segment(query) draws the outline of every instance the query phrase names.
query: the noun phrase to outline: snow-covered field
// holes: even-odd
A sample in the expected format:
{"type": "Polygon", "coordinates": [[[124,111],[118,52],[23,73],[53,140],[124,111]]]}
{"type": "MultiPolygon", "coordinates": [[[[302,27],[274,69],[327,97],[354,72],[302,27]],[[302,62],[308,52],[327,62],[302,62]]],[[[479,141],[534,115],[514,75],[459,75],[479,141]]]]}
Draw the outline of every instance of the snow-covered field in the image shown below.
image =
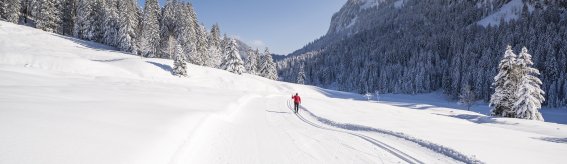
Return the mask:
{"type": "MultiPolygon", "coordinates": [[[[428,100],[399,95],[385,95],[380,102],[362,101],[360,95],[267,80],[253,75],[236,75],[220,70],[190,65],[188,78],[178,78],[171,75],[172,60],[148,59],[116,52],[105,46],[49,33],[0,21],[0,163],[51,163],[56,164],[97,163],[146,163],[150,164],[163,163],[565,163],[567,159],[567,126],[562,124],[490,117],[474,112],[464,111],[433,103],[428,100]],[[299,91],[304,103],[298,116],[290,112],[290,95],[299,91]]],[[[555,119],[567,119],[563,116],[555,119]]]]}

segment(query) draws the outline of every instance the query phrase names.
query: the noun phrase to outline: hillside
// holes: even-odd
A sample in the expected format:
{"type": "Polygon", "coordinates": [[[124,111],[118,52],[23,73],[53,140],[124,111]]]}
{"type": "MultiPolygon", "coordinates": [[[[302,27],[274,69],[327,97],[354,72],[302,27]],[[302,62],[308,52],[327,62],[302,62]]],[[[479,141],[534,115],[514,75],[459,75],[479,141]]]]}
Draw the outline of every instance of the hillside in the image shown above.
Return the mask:
{"type": "Polygon", "coordinates": [[[163,163],[542,163],[563,163],[567,158],[564,154],[567,150],[567,125],[534,121],[488,117],[484,115],[436,105],[421,101],[408,102],[409,98],[386,94],[381,102],[367,101],[357,94],[328,90],[316,87],[273,81],[247,74],[237,75],[225,71],[189,64],[189,78],[179,78],[171,75],[172,60],[147,58],[121,53],[101,44],[80,40],[0,21],[0,139],[0,163],[43,163],[47,164],[104,163],[146,163],[150,164],[163,163]],[[297,115],[290,112],[290,94],[300,92],[303,100],[301,110],[297,115]]]}
{"type": "Polygon", "coordinates": [[[567,17],[566,3],[562,1],[518,0],[430,1],[414,0],[349,0],[333,17],[327,34],[289,55],[287,59],[278,62],[279,75],[283,81],[296,82],[299,69],[303,64],[307,84],[340,90],[361,93],[379,91],[383,93],[400,93],[409,94],[442,91],[451,98],[456,99],[463,88],[468,85],[472,87],[479,100],[487,101],[493,92],[491,85],[497,72],[497,66],[508,44],[517,51],[526,46],[533,57],[535,67],[541,71],[542,89],[546,92],[544,105],[551,107],[563,107],[567,105],[567,46],[567,17]],[[368,1],[376,5],[365,7],[368,1]]]}

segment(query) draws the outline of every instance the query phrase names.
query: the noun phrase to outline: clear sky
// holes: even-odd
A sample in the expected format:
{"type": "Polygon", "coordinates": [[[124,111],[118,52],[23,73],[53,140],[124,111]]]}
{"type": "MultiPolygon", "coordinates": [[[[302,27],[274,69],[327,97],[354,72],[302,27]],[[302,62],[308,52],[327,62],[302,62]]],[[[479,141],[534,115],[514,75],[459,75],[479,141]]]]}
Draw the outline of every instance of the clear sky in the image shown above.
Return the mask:
{"type": "MultiPolygon", "coordinates": [[[[287,54],[302,47],[308,43],[318,38],[326,33],[328,29],[332,15],[340,9],[347,0],[189,0],[193,5],[197,13],[200,22],[206,25],[208,30],[215,23],[220,24],[221,32],[226,33],[230,36],[236,37],[247,43],[251,46],[260,48],[265,46],[269,47],[272,53],[281,54],[287,54]]],[[[143,6],[145,0],[139,0],[140,6],[143,6]]],[[[162,5],[165,0],[160,0],[162,5]]]]}

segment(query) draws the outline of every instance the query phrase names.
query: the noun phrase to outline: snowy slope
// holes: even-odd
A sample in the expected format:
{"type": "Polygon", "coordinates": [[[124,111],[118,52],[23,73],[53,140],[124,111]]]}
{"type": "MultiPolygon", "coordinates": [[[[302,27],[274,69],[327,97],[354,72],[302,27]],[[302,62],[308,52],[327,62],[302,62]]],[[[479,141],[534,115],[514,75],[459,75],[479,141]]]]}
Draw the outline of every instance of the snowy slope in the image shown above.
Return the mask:
{"type": "Polygon", "coordinates": [[[396,0],[398,1],[394,2],[394,7],[399,9],[400,8],[401,8],[405,5],[406,1],[407,0],[396,0]]]}
{"type": "MultiPolygon", "coordinates": [[[[505,4],[498,10],[494,13],[484,18],[476,23],[484,27],[493,26],[498,26],[501,22],[502,21],[508,22],[513,20],[517,20],[520,16],[521,13],[523,9],[524,3],[520,0],[512,0],[505,4]]],[[[530,13],[532,10],[533,12],[533,6],[529,6],[530,13]]]]}
{"type": "Polygon", "coordinates": [[[361,0],[361,9],[366,9],[378,6],[379,4],[384,2],[384,0],[361,0]]]}
{"type": "Polygon", "coordinates": [[[482,117],[482,114],[425,104],[421,102],[413,103],[394,97],[382,102],[361,101],[360,95],[273,81],[250,75],[239,76],[220,70],[189,65],[189,78],[178,78],[170,75],[172,61],[161,59],[148,59],[121,53],[101,45],[56,35],[0,21],[0,132],[0,163],[55,163],[59,164],[90,163],[272,163],[462,163],[561,163],[567,160],[567,125],[511,119],[490,118],[484,121],[474,121],[468,117],[482,117]],[[296,116],[290,112],[290,94],[300,92],[304,102],[300,114],[296,116]]]}

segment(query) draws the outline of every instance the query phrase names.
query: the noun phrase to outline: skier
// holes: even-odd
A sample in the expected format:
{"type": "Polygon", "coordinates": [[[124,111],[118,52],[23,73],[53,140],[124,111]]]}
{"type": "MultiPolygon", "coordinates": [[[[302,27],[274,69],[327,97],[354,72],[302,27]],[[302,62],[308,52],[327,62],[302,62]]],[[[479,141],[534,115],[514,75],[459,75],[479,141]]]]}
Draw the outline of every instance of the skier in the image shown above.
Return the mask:
{"type": "Polygon", "coordinates": [[[297,92],[294,97],[292,94],[292,98],[294,101],[294,113],[297,113],[299,109],[299,104],[301,103],[301,99],[299,95],[298,94],[297,92]]]}

